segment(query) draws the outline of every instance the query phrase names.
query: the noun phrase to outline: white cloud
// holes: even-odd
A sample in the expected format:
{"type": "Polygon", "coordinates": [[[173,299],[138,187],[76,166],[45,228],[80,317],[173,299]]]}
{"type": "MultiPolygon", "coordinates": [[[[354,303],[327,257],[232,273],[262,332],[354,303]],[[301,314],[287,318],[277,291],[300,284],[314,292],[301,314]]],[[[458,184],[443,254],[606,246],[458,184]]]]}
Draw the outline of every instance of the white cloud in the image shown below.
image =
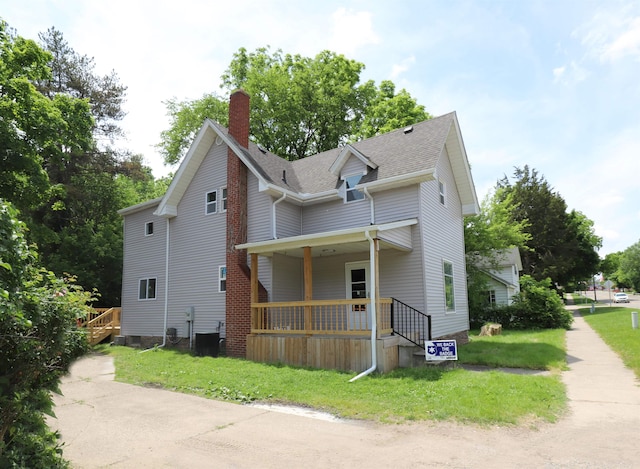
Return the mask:
{"type": "Polygon", "coordinates": [[[589,72],[575,61],[571,61],[567,67],[566,65],[553,69],[554,83],[560,84],[568,86],[574,85],[587,79],[589,72]]]}
{"type": "Polygon", "coordinates": [[[587,48],[587,55],[595,57],[603,62],[616,62],[629,57],[636,60],[640,60],[640,12],[636,3],[630,3],[617,8],[608,7],[597,11],[589,21],[578,28],[573,32],[573,37],[578,37],[587,48]]]}
{"type": "Polygon", "coordinates": [[[354,56],[359,49],[365,46],[379,44],[381,40],[374,30],[372,22],[372,12],[348,10],[342,7],[333,13],[332,17],[333,23],[332,32],[332,36],[329,41],[329,49],[343,54],[349,57],[354,56]]]}
{"type": "Polygon", "coordinates": [[[415,56],[410,56],[401,61],[399,64],[393,64],[390,79],[395,80],[403,73],[411,69],[411,68],[416,62],[415,56]]]}

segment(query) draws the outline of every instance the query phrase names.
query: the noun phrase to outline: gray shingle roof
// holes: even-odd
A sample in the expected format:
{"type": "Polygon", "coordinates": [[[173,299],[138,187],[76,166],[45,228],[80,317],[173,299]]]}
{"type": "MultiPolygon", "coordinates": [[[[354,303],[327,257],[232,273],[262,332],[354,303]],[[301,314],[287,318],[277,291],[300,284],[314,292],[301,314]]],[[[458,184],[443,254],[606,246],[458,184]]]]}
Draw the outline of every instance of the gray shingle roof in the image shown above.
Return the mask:
{"type": "MultiPolygon", "coordinates": [[[[356,149],[378,166],[377,170],[371,171],[361,182],[363,183],[380,180],[435,168],[456,114],[450,113],[429,120],[414,124],[410,132],[400,129],[351,144],[356,149]]],[[[343,149],[338,148],[291,162],[269,152],[261,150],[257,145],[250,143],[248,151],[245,150],[245,155],[265,179],[277,186],[304,194],[314,194],[336,188],[337,178],[329,169],[343,149]],[[286,182],[282,179],[285,174],[286,182]]]]}

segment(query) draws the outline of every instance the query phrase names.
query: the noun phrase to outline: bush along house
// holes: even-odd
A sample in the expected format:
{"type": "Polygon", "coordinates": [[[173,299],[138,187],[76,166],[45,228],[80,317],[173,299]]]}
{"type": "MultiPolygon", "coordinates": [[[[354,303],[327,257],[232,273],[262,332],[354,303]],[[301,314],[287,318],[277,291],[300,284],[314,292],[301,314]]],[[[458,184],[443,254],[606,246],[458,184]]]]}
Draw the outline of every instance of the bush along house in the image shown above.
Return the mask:
{"type": "Polygon", "coordinates": [[[454,338],[460,343],[467,342],[469,325],[462,217],[479,211],[477,197],[455,112],[296,161],[287,161],[253,144],[249,138],[249,97],[242,89],[230,96],[229,129],[206,119],[163,197],[120,210],[124,220],[124,250],[121,343],[146,347],[156,344],[197,349],[199,340],[219,333],[227,355],[258,361],[363,372],[391,370],[399,366],[410,366],[414,347],[424,347],[424,340],[454,338]]]}

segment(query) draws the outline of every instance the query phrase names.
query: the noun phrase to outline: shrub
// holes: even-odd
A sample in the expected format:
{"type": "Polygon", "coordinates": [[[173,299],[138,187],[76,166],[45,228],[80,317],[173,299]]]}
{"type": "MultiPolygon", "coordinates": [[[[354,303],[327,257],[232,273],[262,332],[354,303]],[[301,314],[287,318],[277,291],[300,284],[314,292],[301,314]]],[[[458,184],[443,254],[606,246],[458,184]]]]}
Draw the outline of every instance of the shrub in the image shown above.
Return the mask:
{"type": "Polygon", "coordinates": [[[36,251],[25,242],[25,225],[17,219],[17,210],[0,199],[0,468],[47,467],[67,467],[57,441],[57,435],[46,427],[45,415],[53,415],[51,393],[57,390],[60,378],[67,370],[72,361],[87,350],[86,335],[76,327],[76,319],[85,316],[90,295],[68,281],[56,278],[54,274],[38,267],[36,251]]]}
{"type": "Polygon", "coordinates": [[[550,278],[539,282],[527,275],[523,275],[520,280],[521,291],[515,297],[512,305],[493,308],[488,308],[474,312],[471,318],[471,327],[478,328],[487,323],[493,322],[502,324],[504,329],[539,329],[560,328],[569,329],[573,321],[571,313],[567,311],[561,298],[552,288],[550,278]]]}

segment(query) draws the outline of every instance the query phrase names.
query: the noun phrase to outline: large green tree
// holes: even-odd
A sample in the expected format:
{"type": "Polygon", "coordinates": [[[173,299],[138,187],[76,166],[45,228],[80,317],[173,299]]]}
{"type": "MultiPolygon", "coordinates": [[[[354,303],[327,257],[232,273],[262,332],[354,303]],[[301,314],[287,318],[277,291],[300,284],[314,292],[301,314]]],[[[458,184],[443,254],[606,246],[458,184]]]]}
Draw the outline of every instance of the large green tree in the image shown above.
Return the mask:
{"type": "MultiPolygon", "coordinates": [[[[345,142],[368,137],[430,118],[429,114],[404,89],[396,94],[394,83],[384,80],[378,89],[372,80],[360,84],[360,76],[364,68],[363,64],[330,51],[323,51],[312,58],[299,55],[284,54],[279,50],[272,52],[268,47],[249,52],[242,47],[235,53],[229,67],[222,76],[222,88],[228,93],[242,87],[251,97],[251,137],[259,145],[286,159],[293,160],[335,148],[345,142]]],[[[158,147],[167,164],[174,164],[181,159],[206,116],[226,125],[227,116],[226,99],[215,94],[206,94],[202,98],[191,101],[170,100],[165,102],[171,121],[169,128],[161,133],[161,141],[158,147]]]]}
{"type": "Polygon", "coordinates": [[[525,232],[529,234],[529,239],[521,252],[524,272],[539,281],[549,278],[556,284],[565,286],[573,282],[587,278],[598,272],[599,260],[596,250],[601,246],[601,239],[595,235],[592,222],[579,212],[568,213],[566,202],[535,169],[531,169],[526,165],[522,168],[515,168],[512,182],[506,176],[497,183],[502,199],[498,202],[512,205],[511,216],[514,223],[526,223],[525,232]]]}
{"type": "Polygon", "coordinates": [[[40,35],[41,44],[50,54],[49,66],[51,73],[35,82],[41,93],[51,99],[81,99],[89,105],[92,118],[90,146],[75,149],[66,147],[56,158],[45,158],[43,165],[54,188],[48,200],[30,213],[31,238],[39,245],[42,259],[48,268],[59,274],[66,272],[74,274],[81,285],[88,289],[97,289],[100,293],[100,304],[107,306],[120,304],[122,252],[122,234],[121,219],[116,210],[156,195],[155,190],[149,187],[149,192],[137,193],[121,190],[123,185],[142,189],[153,185],[153,175],[142,165],[142,157],[115,149],[114,145],[124,135],[118,123],[125,115],[123,108],[126,87],[121,84],[115,71],[103,76],[96,73],[94,59],[77,53],[67,42],[60,31],[52,28],[40,35]],[[132,179],[131,184],[125,183],[126,179],[132,179]]]}
{"type": "Polygon", "coordinates": [[[620,264],[619,268],[622,281],[632,287],[637,291],[640,291],[640,241],[637,242],[624,250],[620,259],[620,264]]]}
{"type": "Polygon", "coordinates": [[[0,20],[0,197],[13,201],[20,209],[29,210],[46,201],[51,195],[51,185],[46,169],[48,162],[62,161],[65,153],[85,151],[91,146],[91,129],[93,125],[87,100],[78,99],[65,95],[47,96],[38,91],[34,85],[38,81],[47,79],[51,76],[48,66],[51,56],[34,42],[15,35],[5,22],[0,20]]]}
{"type": "Polygon", "coordinates": [[[489,269],[498,269],[502,257],[502,253],[513,247],[524,248],[529,240],[530,236],[526,231],[527,221],[513,221],[513,211],[514,205],[511,200],[513,196],[509,194],[503,194],[504,188],[497,188],[495,192],[489,195],[482,201],[479,214],[465,218],[464,235],[465,243],[467,278],[469,308],[472,315],[483,310],[487,305],[486,293],[488,277],[485,271],[489,269]]]}

